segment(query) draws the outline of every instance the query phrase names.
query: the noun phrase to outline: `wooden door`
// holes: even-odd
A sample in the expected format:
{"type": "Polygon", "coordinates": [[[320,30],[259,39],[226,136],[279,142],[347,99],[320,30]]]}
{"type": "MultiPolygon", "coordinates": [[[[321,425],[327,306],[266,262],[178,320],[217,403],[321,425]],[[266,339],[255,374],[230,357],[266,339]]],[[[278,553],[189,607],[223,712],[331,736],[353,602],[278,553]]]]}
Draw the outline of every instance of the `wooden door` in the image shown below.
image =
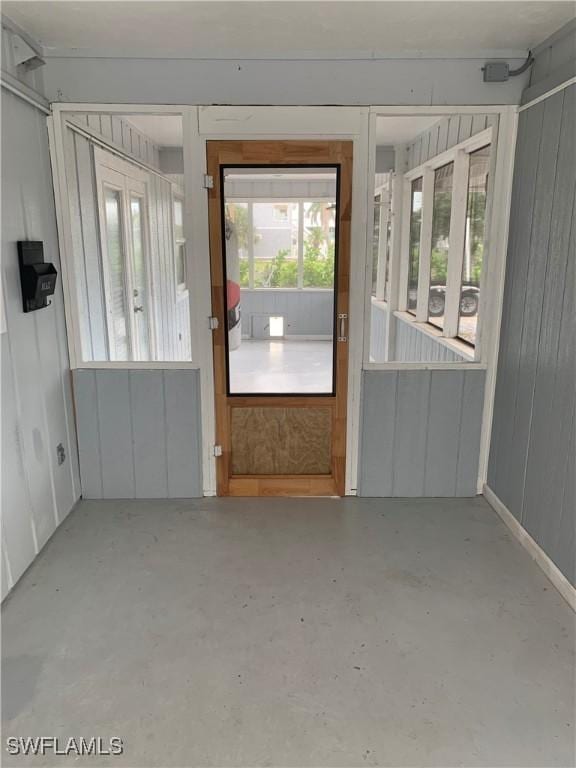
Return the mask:
{"type": "Polygon", "coordinates": [[[209,191],[210,246],[213,313],[218,322],[213,334],[218,494],[236,496],[300,496],[345,495],[348,352],[348,312],[352,173],[352,141],[207,141],[207,167],[214,184],[209,191]],[[285,309],[251,313],[249,303],[280,305],[285,309]],[[308,314],[324,325],[319,335],[306,318],[308,314]],[[270,340],[261,340],[261,328],[268,329],[270,340]],[[250,324],[260,330],[253,339],[250,324]]]}

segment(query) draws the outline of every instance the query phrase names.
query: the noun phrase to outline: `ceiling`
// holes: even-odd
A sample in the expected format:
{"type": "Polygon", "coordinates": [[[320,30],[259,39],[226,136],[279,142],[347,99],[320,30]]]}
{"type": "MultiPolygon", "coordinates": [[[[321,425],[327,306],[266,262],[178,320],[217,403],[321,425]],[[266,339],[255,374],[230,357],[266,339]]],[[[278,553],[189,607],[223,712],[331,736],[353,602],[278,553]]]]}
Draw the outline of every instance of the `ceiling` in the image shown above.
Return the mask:
{"type": "Polygon", "coordinates": [[[5,0],[1,10],[43,45],[48,55],[67,49],[90,51],[99,55],[188,56],[202,58],[283,58],[288,53],[312,58],[418,55],[472,57],[475,52],[499,51],[518,54],[540,42],[574,17],[574,3],[569,1],[509,0],[410,1],[360,0],[290,2],[265,0],[252,2],[236,1],[142,2],[138,0],[106,2],[66,0],[21,1],[5,0]]]}
{"type": "Polygon", "coordinates": [[[442,119],[443,115],[439,114],[430,116],[404,116],[382,117],[377,117],[376,138],[376,144],[392,146],[401,143],[409,142],[417,136],[442,119]]]}
{"type": "Polygon", "coordinates": [[[128,122],[148,137],[159,146],[166,147],[181,147],[183,144],[183,122],[181,117],[170,115],[163,116],[155,115],[127,115],[121,117],[128,122]]]}

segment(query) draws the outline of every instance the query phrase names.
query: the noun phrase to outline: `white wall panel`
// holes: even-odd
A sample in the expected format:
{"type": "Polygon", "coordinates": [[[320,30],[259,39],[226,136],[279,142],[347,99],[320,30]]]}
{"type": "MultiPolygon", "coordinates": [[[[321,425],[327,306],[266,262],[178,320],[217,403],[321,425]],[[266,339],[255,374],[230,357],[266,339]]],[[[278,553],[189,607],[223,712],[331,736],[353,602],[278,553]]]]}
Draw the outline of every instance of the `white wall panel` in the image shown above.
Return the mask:
{"type": "Polygon", "coordinates": [[[53,262],[60,273],[55,216],[45,116],[17,97],[2,90],[2,276],[5,301],[7,332],[2,335],[2,502],[6,568],[11,588],[61,521],[65,518],[80,494],[61,282],[60,274],[50,307],[33,313],[23,314],[17,257],[17,240],[43,240],[45,260],[53,262]],[[61,443],[67,458],[61,466],[57,464],[56,446],[61,443]]]}

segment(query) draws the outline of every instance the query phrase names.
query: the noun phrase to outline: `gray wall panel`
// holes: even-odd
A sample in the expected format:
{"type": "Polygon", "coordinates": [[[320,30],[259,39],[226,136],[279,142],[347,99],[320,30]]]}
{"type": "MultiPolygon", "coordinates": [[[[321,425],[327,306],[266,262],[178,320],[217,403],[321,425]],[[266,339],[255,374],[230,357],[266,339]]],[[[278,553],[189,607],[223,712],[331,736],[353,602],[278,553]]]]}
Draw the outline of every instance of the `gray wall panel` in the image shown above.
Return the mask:
{"type": "Polygon", "coordinates": [[[498,425],[497,448],[499,452],[492,465],[491,478],[501,489],[504,495],[499,498],[516,515],[520,516],[520,507],[511,504],[511,488],[507,481],[510,465],[510,448],[513,442],[514,420],[517,392],[517,385],[522,335],[522,325],[526,293],[526,284],[531,237],[531,216],[534,204],[540,144],[545,103],[541,103],[521,115],[520,124],[523,130],[519,134],[518,152],[516,157],[515,186],[519,190],[515,209],[511,214],[511,237],[509,242],[498,367],[498,382],[495,403],[494,423],[498,425]]]}
{"type": "Polygon", "coordinates": [[[165,391],[168,492],[169,498],[181,498],[202,496],[201,464],[202,458],[199,375],[197,371],[169,371],[164,371],[165,391]]]}
{"type": "Polygon", "coordinates": [[[455,494],[455,481],[458,464],[460,428],[461,424],[460,414],[464,380],[464,371],[434,371],[431,377],[428,410],[427,439],[424,486],[424,495],[435,497],[451,496],[455,494]]]}
{"type": "Polygon", "coordinates": [[[458,457],[455,492],[457,496],[463,496],[470,495],[470,488],[477,488],[480,447],[480,436],[484,405],[485,375],[483,371],[467,371],[464,376],[459,421],[459,434],[458,457]]]}
{"type": "Polygon", "coordinates": [[[478,462],[483,406],[484,370],[458,370],[365,371],[363,375],[362,406],[358,493],[362,496],[474,496],[477,492],[478,462]]]}
{"type": "Polygon", "coordinates": [[[530,246],[527,256],[527,268],[518,352],[518,366],[514,412],[509,414],[514,435],[514,451],[509,454],[508,471],[509,504],[514,508],[522,508],[526,475],[526,458],[531,427],[533,394],[538,358],[539,345],[537,341],[540,333],[544,287],[547,276],[547,255],[549,251],[550,227],[557,165],[558,149],[564,92],[560,92],[543,102],[544,108],[542,131],[547,140],[541,142],[537,170],[537,183],[530,220],[531,227],[530,246]]]}
{"type": "Polygon", "coordinates": [[[102,479],[101,450],[99,428],[98,403],[96,385],[96,371],[87,369],[75,371],[73,375],[74,381],[74,393],[77,428],[79,438],[78,442],[82,495],[86,498],[104,498],[104,492],[102,479]]]}
{"type": "Polygon", "coordinates": [[[574,225],[576,193],[574,137],[576,133],[575,108],[576,86],[572,85],[520,114],[510,225],[510,231],[488,479],[489,486],[569,579],[575,580],[574,528],[576,524],[576,509],[573,503],[573,433],[574,427],[576,352],[575,286],[576,236],[574,225]]]}
{"type": "Polygon", "coordinates": [[[424,496],[424,485],[428,412],[429,413],[430,371],[401,371],[398,375],[398,381],[396,407],[395,441],[393,483],[396,496],[424,496]]]}
{"type": "Polygon", "coordinates": [[[393,477],[396,406],[398,371],[375,372],[371,371],[363,374],[363,386],[359,476],[360,494],[364,496],[393,496],[393,477]]]}
{"type": "Polygon", "coordinates": [[[130,372],[125,370],[99,370],[96,375],[96,388],[99,423],[103,494],[105,498],[135,498],[135,492],[133,440],[131,410],[130,372]]]}
{"type": "Polygon", "coordinates": [[[200,404],[199,372],[195,370],[126,370],[78,369],[73,373],[81,469],[82,494],[86,498],[190,498],[202,496],[200,404]]]}
{"type": "Polygon", "coordinates": [[[135,497],[140,498],[168,498],[167,456],[165,436],[167,427],[164,403],[164,379],[162,371],[135,371],[130,372],[130,396],[133,433],[134,466],[135,476],[135,497]]]}

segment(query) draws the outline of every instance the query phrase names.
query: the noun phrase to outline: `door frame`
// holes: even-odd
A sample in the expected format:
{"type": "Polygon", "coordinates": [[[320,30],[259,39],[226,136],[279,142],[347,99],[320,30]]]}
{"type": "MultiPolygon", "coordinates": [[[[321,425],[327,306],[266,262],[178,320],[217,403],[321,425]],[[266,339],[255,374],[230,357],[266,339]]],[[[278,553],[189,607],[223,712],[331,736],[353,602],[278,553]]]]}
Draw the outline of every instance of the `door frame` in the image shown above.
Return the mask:
{"type": "Polygon", "coordinates": [[[349,303],[353,151],[353,142],[337,140],[233,140],[207,141],[207,169],[212,181],[208,191],[212,308],[213,314],[218,321],[214,331],[214,365],[216,440],[219,445],[217,468],[217,491],[219,495],[243,496],[248,495],[345,495],[347,386],[348,382],[348,338],[338,334],[338,318],[349,316],[349,303]],[[334,352],[333,393],[324,395],[295,393],[291,394],[235,395],[229,393],[226,295],[225,248],[223,237],[223,206],[222,167],[259,167],[328,166],[337,168],[338,218],[336,224],[336,269],[334,313],[334,352]],[[307,406],[331,408],[331,475],[263,475],[231,476],[231,410],[236,407],[286,408],[307,406]]]}

